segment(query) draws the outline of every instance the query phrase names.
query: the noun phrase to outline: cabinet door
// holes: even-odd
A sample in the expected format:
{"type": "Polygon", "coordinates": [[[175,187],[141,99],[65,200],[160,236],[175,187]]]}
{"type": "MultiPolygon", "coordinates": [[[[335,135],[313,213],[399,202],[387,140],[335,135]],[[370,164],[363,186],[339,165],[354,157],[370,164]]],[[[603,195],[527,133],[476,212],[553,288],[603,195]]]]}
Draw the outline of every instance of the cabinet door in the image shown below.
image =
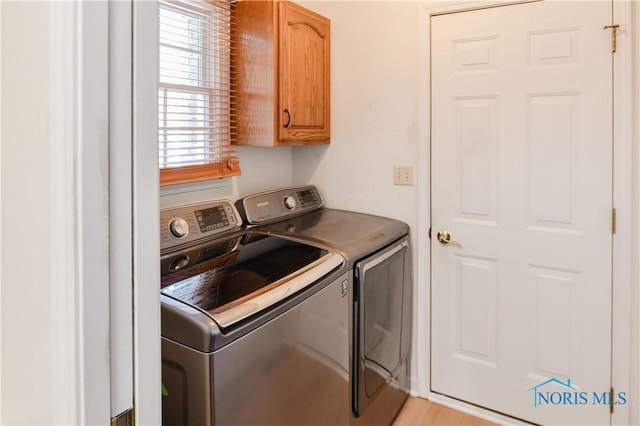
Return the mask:
{"type": "Polygon", "coordinates": [[[292,142],[297,144],[328,143],[330,126],[330,103],[329,96],[330,74],[330,20],[291,2],[279,2],[280,26],[279,55],[279,87],[278,140],[285,143],[292,142]]]}

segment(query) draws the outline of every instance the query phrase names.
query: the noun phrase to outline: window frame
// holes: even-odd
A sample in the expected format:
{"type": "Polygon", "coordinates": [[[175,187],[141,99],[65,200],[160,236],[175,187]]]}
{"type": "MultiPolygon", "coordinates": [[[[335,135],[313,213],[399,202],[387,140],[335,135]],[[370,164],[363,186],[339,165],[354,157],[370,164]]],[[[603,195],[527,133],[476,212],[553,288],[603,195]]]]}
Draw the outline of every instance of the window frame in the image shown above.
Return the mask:
{"type": "MultiPolygon", "coordinates": [[[[158,146],[160,177],[160,186],[237,176],[241,174],[239,161],[232,148],[237,138],[235,120],[235,96],[232,59],[233,51],[234,4],[229,0],[160,0],[158,8],[208,21],[206,26],[197,33],[201,40],[199,49],[183,48],[159,41],[158,48],[160,52],[163,46],[173,49],[202,55],[203,59],[199,61],[197,76],[203,85],[178,84],[166,81],[160,82],[163,76],[161,55],[159,55],[158,110],[158,146]],[[168,107],[171,93],[202,94],[209,99],[204,107],[203,115],[202,125],[170,126],[168,107]],[[201,158],[183,166],[169,166],[168,160],[172,158],[168,153],[168,135],[173,131],[198,134],[198,130],[203,130],[205,144],[199,148],[200,152],[192,155],[201,158]],[[224,26],[223,30],[218,29],[221,22],[224,26]]],[[[174,150],[199,149],[186,140],[174,142],[174,150]],[[180,143],[184,144],[185,148],[176,148],[180,143]]],[[[158,27],[161,35],[161,19],[159,10],[158,27]]],[[[198,122],[193,116],[184,121],[198,122]]]]}

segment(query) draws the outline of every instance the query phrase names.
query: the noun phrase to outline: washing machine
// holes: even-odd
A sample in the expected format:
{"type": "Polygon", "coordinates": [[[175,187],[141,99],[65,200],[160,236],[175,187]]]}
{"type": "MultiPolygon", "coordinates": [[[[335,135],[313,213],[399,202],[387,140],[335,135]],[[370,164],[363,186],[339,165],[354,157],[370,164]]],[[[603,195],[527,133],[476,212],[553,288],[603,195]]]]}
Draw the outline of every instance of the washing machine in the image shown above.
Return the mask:
{"type": "Polygon", "coordinates": [[[160,286],[162,347],[162,381],[168,393],[163,399],[163,425],[191,426],[276,425],[344,425],[350,422],[348,410],[351,390],[349,383],[350,359],[348,272],[343,256],[329,249],[283,236],[266,233],[257,228],[249,230],[240,228],[242,221],[232,203],[226,200],[215,200],[210,202],[181,206],[161,211],[161,281],[160,286]]]}

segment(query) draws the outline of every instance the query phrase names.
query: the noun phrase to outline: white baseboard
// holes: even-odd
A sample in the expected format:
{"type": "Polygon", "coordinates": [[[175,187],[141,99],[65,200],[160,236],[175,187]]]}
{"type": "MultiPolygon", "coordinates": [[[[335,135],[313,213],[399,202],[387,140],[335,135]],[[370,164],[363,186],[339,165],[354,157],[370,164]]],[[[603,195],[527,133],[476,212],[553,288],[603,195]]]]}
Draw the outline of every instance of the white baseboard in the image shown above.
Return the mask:
{"type": "Polygon", "coordinates": [[[529,425],[529,423],[474,405],[443,395],[434,393],[430,393],[426,399],[433,402],[482,419],[501,425],[529,425]]]}

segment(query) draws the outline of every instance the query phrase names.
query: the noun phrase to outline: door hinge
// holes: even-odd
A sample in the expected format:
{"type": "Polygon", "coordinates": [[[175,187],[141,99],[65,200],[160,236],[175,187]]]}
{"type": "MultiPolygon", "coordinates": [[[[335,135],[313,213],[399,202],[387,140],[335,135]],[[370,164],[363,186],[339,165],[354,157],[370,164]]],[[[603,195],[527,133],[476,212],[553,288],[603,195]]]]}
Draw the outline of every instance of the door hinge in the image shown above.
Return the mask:
{"type": "Polygon", "coordinates": [[[612,208],[611,219],[611,228],[612,234],[615,234],[616,232],[616,209],[614,208],[612,208]]]}
{"type": "Polygon", "coordinates": [[[432,229],[430,226],[428,233],[428,238],[431,239],[432,237],[432,229]]]}
{"type": "Polygon", "coordinates": [[[603,27],[603,30],[611,29],[611,49],[612,53],[616,53],[617,43],[617,31],[620,26],[616,24],[614,25],[607,25],[603,27]]]}
{"type": "Polygon", "coordinates": [[[612,414],[614,413],[614,389],[612,385],[610,388],[610,405],[609,409],[611,415],[612,414]]]}

